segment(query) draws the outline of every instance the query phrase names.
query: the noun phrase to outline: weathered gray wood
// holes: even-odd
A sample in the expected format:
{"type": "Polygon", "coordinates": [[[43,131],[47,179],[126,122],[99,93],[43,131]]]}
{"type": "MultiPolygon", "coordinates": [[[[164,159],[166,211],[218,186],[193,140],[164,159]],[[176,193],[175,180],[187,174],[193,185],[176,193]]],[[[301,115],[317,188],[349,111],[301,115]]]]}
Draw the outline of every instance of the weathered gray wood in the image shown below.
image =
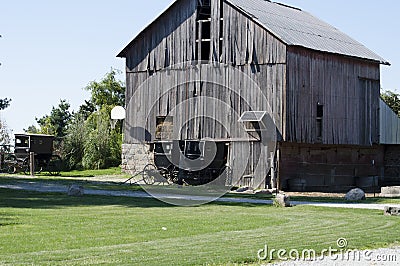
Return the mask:
{"type": "Polygon", "coordinates": [[[324,109],[322,143],[329,144],[371,145],[379,142],[379,119],[378,115],[380,86],[379,81],[379,64],[360,60],[315,52],[300,48],[291,47],[288,51],[286,105],[287,110],[285,140],[294,142],[307,143],[317,143],[316,128],[316,111],[318,103],[322,104],[324,109]]]}

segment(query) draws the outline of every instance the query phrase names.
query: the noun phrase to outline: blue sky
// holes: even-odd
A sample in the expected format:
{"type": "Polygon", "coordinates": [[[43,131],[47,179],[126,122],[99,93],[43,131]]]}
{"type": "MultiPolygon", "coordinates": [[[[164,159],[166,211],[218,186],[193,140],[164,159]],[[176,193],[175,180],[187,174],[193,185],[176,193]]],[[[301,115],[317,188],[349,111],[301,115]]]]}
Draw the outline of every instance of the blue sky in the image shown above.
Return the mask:
{"type": "MultiPolygon", "coordinates": [[[[16,133],[36,122],[34,117],[40,117],[50,112],[52,106],[57,105],[60,99],[67,99],[75,110],[90,95],[82,89],[91,81],[101,79],[111,67],[124,70],[124,60],[116,58],[117,53],[141,30],[174,1],[170,0],[153,0],[149,1],[125,0],[104,1],[100,0],[73,0],[65,1],[37,0],[33,1],[23,0],[16,1],[0,0],[0,41],[0,98],[12,98],[11,106],[6,111],[1,111],[0,115],[16,133]]],[[[390,62],[392,66],[382,66],[382,88],[393,90],[400,89],[400,53],[398,49],[400,34],[400,21],[398,12],[400,8],[400,0],[343,0],[327,1],[305,0],[282,0],[283,3],[298,7],[329,23],[357,40],[390,62]]],[[[124,74],[119,77],[124,80],[124,74]]]]}

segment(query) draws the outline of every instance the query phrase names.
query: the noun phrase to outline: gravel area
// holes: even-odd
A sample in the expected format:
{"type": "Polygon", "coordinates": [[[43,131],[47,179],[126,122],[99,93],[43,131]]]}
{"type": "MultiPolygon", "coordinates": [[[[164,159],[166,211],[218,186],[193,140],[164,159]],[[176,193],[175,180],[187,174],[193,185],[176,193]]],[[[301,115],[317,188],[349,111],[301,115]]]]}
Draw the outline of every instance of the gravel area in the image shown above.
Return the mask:
{"type": "Polygon", "coordinates": [[[314,261],[288,261],[277,263],[263,264],[270,266],[391,266],[400,265],[400,247],[394,247],[390,248],[384,248],[373,250],[357,251],[353,251],[350,253],[343,252],[343,258],[341,253],[330,257],[326,257],[323,259],[318,258],[314,261]]]}
{"type": "MultiPolygon", "coordinates": [[[[121,191],[115,190],[106,190],[86,189],[86,187],[84,193],[88,195],[121,196],[139,198],[150,198],[154,197],[160,199],[164,199],[200,201],[204,202],[211,201],[238,203],[261,204],[272,204],[272,200],[244,198],[235,198],[225,197],[217,199],[211,198],[204,196],[170,194],[155,194],[149,195],[148,193],[141,191],[133,191],[125,190],[121,191]]],[[[44,182],[27,181],[22,179],[21,181],[10,184],[0,184],[0,188],[32,191],[41,192],[46,192],[67,193],[68,186],[50,182],[44,182]]],[[[354,203],[331,203],[309,202],[291,201],[292,206],[303,205],[336,208],[350,208],[363,209],[384,210],[385,206],[389,206],[400,207],[400,204],[376,204],[354,203]]],[[[105,182],[110,182],[110,179],[105,182]]]]}

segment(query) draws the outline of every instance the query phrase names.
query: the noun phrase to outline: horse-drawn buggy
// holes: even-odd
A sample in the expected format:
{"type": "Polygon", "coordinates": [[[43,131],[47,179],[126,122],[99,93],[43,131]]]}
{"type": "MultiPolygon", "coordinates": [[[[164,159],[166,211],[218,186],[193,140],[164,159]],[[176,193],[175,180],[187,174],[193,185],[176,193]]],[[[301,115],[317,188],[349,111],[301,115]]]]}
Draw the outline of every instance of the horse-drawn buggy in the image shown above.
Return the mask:
{"type": "Polygon", "coordinates": [[[34,168],[36,173],[39,173],[45,171],[49,172],[52,175],[57,175],[60,173],[62,165],[62,161],[60,156],[53,154],[53,148],[54,136],[49,135],[29,134],[15,134],[14,156],[17,161],[19,166],[26,175],[30,173],[31,158],[30,154],[33,153],[34,155],[34,168]]]}
{"type": "Polygon", "coordinates": [[[153,143],[154,151],[154,164],[149,164],[142,170],[143,179],[146,184],[152,184],[158,182],[165,182],[183,185],[183,184],[196,186],[210,183],[222,175],[224,175],[223,180],[230,177],[230,168],[226,165],[227,161],[227,154],[228,146],[222,142],[215,142],[203,140],[175,140],[173,141],[160,141],[153,143]]]}

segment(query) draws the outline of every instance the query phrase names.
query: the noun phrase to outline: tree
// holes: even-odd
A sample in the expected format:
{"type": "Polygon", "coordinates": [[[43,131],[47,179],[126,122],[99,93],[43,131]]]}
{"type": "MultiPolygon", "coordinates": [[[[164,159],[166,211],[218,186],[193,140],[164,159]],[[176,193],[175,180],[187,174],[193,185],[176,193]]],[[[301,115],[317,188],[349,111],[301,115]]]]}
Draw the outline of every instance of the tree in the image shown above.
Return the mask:
{"type": "Polygon", "coordinates": [[[6,123],[0,117],[0,144],[5,145],[9,144],[11,141],[11,133],[6,123]]]}
{"type": "Polygon", "coordinates": [[[82,163],[85,168],[92,169],[105,168],[113,166],[118,166],[121,162],[121,152],[122,136],[120,126],[111,131],[110,122],[110,115],[111,109],[115,106],[120,106],[125,104],[125,87],[123,82],[117,80],[116,75],[121,72],[113,69],[107,73],[101,81],[92,81],[85,89],[91,92],[91,97],[90,101],[85,101],[85,104],[80,107],[79,113],[87,118],[85,122],[87,138],[85,139],[84,152],[82,163]]]}
{"type": "Polygon", "coordinates": [[[90,116],[86,122],[87,137],[84,146],[84,155],[82,161],[84,168],[91,169],[96,169],[107,168],[113,166],[118,166],[121,162],[121,134],[115,134],[115,131],[112,131],[110,127],[110,119],[109,117],[111,109],[106,106],[90,116]]]}
{"type": "Polygon", "coordinates": [[[103,106],[124,106],[125,102],[125,88],[124,83],[116,79],[117,74],[122,72],[114,69],[111,69],[100,82],[94,81],[90,82],[88,86],[84,88],[91,93],[91,98],[90,102],[94,104],[98,112],[103,106]]]}
{"type": "Polygon", "coordinates": [[[86,120],[81,114],[77,113],[78,114],[74,114],[72,121],[68,127],[63,143],[61,148],[66,168],[71,170],[76,169],[82,169],[83,167],[82,161],[84,155],[85,143],[87,140],[87,133],[86,120]]]}
{"type": "Polygon", "coordinates": [[[8,107],[9,107],[11,100],[11,99],[6,98],[4,99],[0,99],[0,110],[3,110],[7,108],[8,107]]]}
{"type": "Polygon", "coordinates": [[[81,118],[85,120],[88,119],[89,116],[96,111],[96,106],[89,100],[85,100],[85,103],[80,106],[79,109],[78,113],[81,118]]]}
{"type": "Polygon", "coordinates": [[[69,111],[70,105],[66,100],[60,100],[58,107],[53,107],[50,115],[46,115],[40,119],[36,118],[36,120],[40,127],[40,133],[54,135],[58,138],[62,138],[66,135],[66,131],[69,124],[71,120],[72,116],[71,112],[69,111]]]}
{"type": "Polygon", "coordinates": [[[381,97],[384,102],[399,116],[400,116],[400,94],[398,94],[389,90],[381,94],[381,97]]]}
{"type": "Polygon", "coordinates": [[[24,132],[32,134],[38,134],[40,133],[40,129],[39,129],[34,125],[29,126],[27,129],[24,129],[24,132]]]}

